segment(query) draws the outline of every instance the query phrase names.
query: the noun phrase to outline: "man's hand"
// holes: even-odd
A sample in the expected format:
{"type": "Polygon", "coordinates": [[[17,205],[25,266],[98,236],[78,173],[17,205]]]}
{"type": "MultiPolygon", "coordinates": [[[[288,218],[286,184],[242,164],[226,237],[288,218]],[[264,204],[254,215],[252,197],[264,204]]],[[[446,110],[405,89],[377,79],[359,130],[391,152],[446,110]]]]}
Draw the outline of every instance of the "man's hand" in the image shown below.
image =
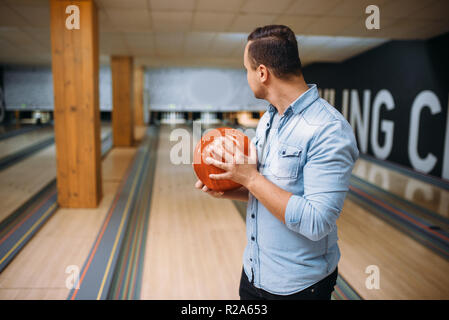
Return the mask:
{"type": "Polygon", "coordinates": [[[218,174],[211,174],[208,176],[212,179],[219,180],[228,179],[247,187],[250,183],[258,174],[257,167],[257,151],[255,146],[250,140],[249,145],[249,154],[247,156],[237,148],[233,139],[228,136],[223,138],[223,143],[212,145],[211,152],[212,157],[205,158],[205,163],[213,165],[225,171],[224,173],[218,174]],[[225,158],[225,162],[220,161],[225,158]]]}
{"type": "Polygon", "coordinates": [[[195,187],[200,190],[201,190],[206,193],[216,198],[220,198],[223,196],[224,192],[220,192],[209,189],[206,185],[205,186],[201,180],[197,180],[196,184],[195,182],[195,187]]]}
{"type": "MultiPolygon", "coordinates": [[[[233,157],[232,149],[236,149],[234,143],[230,138],[226,137],[225,144],[215,144],[211,151],[213,158],[209,157],[205,161],[225,171],[224,173],[218,174],[209,174],[210,179],[229,179],[235,182],[242,184],[246,196],[250,193],[259,201],[277,218],[283,223],[285,223],[285,212],[291,193],[279,187],[260,174],[257,169],[257,156],[256,147],[251,142],[250,146],[249,155],[245,156],[241,151],[236,150],[233,157]],[[220,161],[224,158],[224,162],[220,161]]],[[[227,192],[222,196],[227,198],[227,192]]]]}

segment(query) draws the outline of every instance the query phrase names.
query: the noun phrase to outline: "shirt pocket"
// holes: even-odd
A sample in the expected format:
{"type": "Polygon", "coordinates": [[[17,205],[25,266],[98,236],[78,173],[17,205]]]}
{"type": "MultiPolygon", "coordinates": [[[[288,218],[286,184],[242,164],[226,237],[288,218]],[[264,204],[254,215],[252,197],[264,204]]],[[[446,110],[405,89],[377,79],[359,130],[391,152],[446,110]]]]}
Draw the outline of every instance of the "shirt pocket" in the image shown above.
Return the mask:
{"type": "Polygon", "coordinates": [[[297,179],[300,165],[300,158],[302,151],[300,147],[284,144],[280,144],[276,154],[273,157],[269,167],[270,170],[273,175],[274,176],[279,179],[297,179]]]}

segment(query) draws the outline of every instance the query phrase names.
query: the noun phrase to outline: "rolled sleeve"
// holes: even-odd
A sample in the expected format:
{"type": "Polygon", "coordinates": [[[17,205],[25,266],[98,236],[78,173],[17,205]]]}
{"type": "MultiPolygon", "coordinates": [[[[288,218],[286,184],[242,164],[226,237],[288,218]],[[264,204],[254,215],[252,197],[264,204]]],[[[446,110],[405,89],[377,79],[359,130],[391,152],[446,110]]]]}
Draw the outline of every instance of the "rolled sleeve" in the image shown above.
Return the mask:
{"type": "Polygon", "coordinates": [[[303,168],[304,182],[304,195],[292,195],[289,200],[285,212],[285,224],[291,230],[297,232],[314,241],[320,240],[336,228],[336,221],[341,211],[349,184],[351,172],[358,155],[358,151],[352,130],[341,121],[335,121],[325,125],[317,131],[307,155],[307,161],[303,168]]]}
{"type": "Polygon", "coordinates": [[[289,198],[285,212],[285,222],[287,226],[291,229],[296,231],[297,227],[299,224],[301,220],[303,211],[306,203],[305,199],[301,196],[295,195],[293,195],[289,198]]]}
{"type": "Polygon", "coordinates": [[[287,227],[291,230],[301,234],[309,239],[313,241],[317,241],[323,238],[333,230],[336,228],[336,221],[342,208],[346,192],[339,191],[331,194],[315,195],[313,200],[306,199],[302,196],[294,195],[291,196],[288,202],[285,213],[285,222],[287,227]],[[330,205],[325,205],[326,202],[330,205]]]}

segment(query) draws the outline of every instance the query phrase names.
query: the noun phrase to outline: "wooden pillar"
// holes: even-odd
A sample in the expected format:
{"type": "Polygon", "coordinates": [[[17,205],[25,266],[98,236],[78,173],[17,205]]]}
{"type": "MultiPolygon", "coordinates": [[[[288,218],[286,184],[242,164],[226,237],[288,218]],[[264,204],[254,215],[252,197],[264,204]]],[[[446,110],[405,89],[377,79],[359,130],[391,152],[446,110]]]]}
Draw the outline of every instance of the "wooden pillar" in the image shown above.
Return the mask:
{"type": "Polygon", "coordinates": [[[114,146],[128,147],[133,145],[134,139],[134,129],[133,98],[133,61],[132,57],[122,56],[113,56],[111,59],[111,67],[113,91],[113,111],[112,109],[113,140],[114,146]]]}
{"type": "Polygon", "coordinates": [[[78,1],[50,0],[52,67],[54,94],[54,122],[57,168],[57,180],[58,202],[61,207],[78,208],[95,208],[102,198],[100,121],[99,102],[99,66],[97,9],[93,0],[78,1]],[[79,17],[79,27],[68,28],[65,21],[72,15],[66,12],[67,6],[72,6],[72,14],[75,13],[75,18],[79,17]],[[79,15],[76,14],[79,9],[79,15]]]}
{"type": "Polygon", "coordinates": [[[133,82],[134,90],[134,126],[143,126],[144,124],[144,71],[144,67],[141,66],[134,69],[134,84],[133,82]]]}

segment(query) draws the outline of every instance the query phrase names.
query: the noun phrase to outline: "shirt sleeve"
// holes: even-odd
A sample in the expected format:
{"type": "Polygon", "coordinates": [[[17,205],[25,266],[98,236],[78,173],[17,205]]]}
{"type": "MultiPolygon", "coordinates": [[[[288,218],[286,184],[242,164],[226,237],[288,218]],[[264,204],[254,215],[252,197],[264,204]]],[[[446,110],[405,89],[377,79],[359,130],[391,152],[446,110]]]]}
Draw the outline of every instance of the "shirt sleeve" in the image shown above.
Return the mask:
{"type": "Polygon", "coordinates": [[[355,162],[359,154],[352,128],[345,122],[338,120],[324,124],[315,134],[308,150],[306,163],[303,168],[304,188],[304,195],[292,195],[288,201],[285,213],[285,224],[291,230],[297,232],[314,241],[320,240],[336,228],[336,221],[342,209],[345,197],[348,190],[350,176],[355,162]]]}

